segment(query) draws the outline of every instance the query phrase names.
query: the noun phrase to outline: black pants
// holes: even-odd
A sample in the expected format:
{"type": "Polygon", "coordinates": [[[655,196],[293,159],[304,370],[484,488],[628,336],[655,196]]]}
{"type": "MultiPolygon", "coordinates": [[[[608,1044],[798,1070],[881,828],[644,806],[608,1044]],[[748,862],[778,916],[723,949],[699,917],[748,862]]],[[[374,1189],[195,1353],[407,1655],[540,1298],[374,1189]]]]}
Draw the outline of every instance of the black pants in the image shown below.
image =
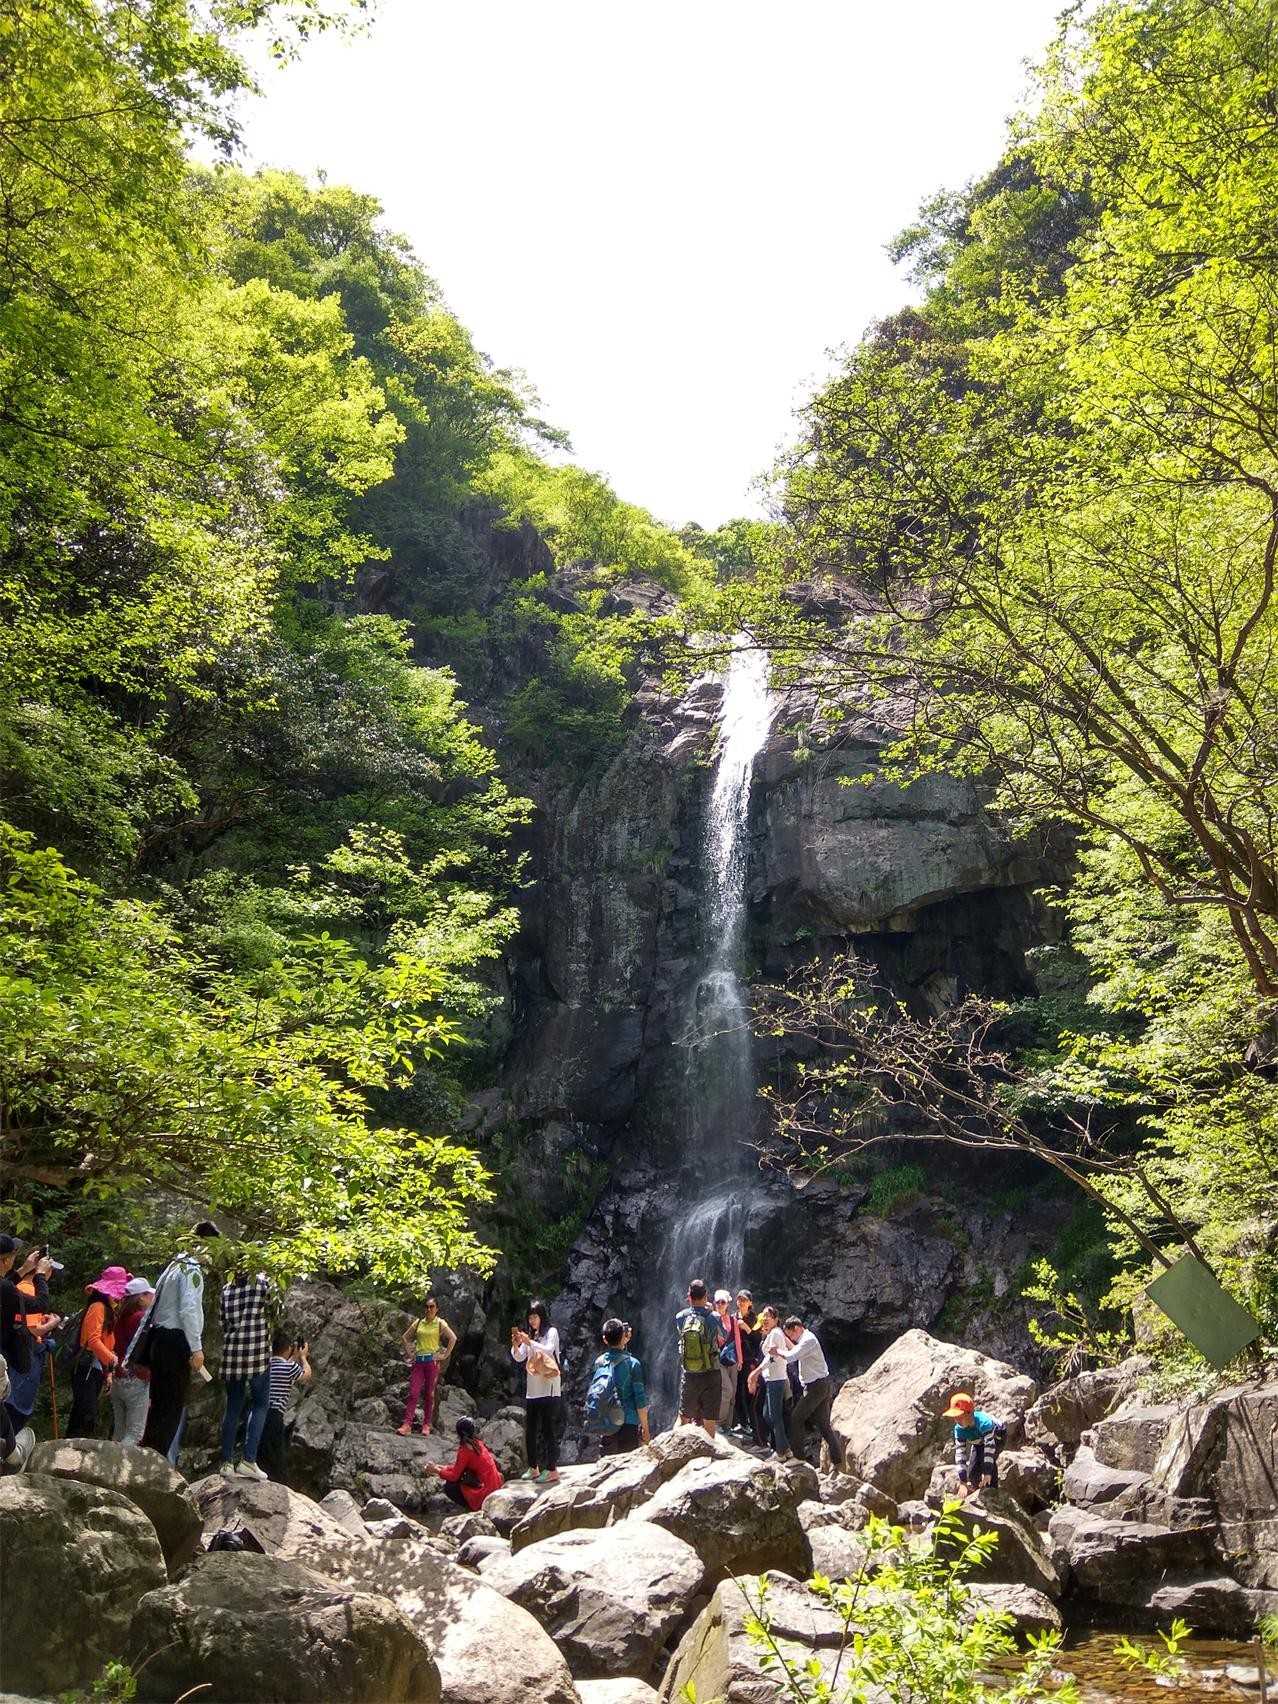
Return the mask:
{"type": "Polygon", "coordinates": [[[288,1438],[285,1427],[283,1410],[269,1406],[258,1448],[257,1462],[270,1480],[280,1483],[287,1483],[288,1438]]]}
{"type": "Polygon", "coordinates": [[[561,1398],[557,1396],[526,1398],[525,1423],[526,1449],[529,1467],[550,1470],[557,1468],[559,1449],[559,1424],[561,1398]]]}
{"type": "Polygon", "coordinates": [[[190,1380],[190,1350],[185,1333],[179,1328],[156,1327],[152,1332],[150,1342],[150,1403],[142,1444],[167,1456],[187,1404],[190,1380]]]}
{"type": "Polygon", "coordinates": [[[603,1438],[601,1446],[601,1456],[613,1456],[629,1452],[637,1448],[640,1442],[640,1432],[637,1424],[624,1423],[617,1431],[603,1438]]]}
{"type": "Polygon", "coordinates": [[[467,1512],[471,1512],[465,1500],[460,1483],[456,1481],[444,1481],[443,1488],[445,1495],[453,1502],[467,1512]]]}
{"type": "Polygon", "coordinates": [[[806,1429],[809,1422],[814,1422],[829,1449],[832,1466],[839,1468],[842,1464],[842,1447],[831,1423],[831,1410],[834,1392],[831,1378],[824,1377],[807,1386],[794,1406],[789,1423],[791,1446],[796,1456],[805,1459],[806,1445],[806,1429]]]}
{"type": "Polygon", "coordinates": [[[66,1431],[67,1438],[85,1437],[90,1439],[96,1435],[101,1397],[105,1381],[105,1374],[100,1364],[90,1352],[82,1351],[78,1357],[72,1373],[72,1385],[73,1399],[66,1431]]]}

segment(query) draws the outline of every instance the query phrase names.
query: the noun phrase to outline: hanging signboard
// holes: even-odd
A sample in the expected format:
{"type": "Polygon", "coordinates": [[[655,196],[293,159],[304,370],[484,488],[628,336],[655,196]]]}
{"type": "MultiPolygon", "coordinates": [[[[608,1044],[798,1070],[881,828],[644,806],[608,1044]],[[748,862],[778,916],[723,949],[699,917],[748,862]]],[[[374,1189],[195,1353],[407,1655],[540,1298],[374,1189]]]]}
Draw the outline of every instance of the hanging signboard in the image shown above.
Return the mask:
{"type": "Polygon", "coordinates": [[[1146,1294],[1216,1369],[1223,1369],[1260,1335],[1261,1328],[1245,1308],[1226,1292],[1208,1269],[1190,1253],[1184,1256],[1147,1286],[1146,1294]]]}

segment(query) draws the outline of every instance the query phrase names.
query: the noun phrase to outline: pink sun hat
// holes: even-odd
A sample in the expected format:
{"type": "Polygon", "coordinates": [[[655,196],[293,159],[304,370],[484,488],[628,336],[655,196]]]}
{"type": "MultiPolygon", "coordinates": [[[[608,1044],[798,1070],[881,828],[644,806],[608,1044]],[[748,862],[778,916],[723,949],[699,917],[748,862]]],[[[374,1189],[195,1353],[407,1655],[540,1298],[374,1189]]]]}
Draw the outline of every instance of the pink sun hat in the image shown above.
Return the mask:
{"type": "Polygon", "coordinates": [[[98,1278],[85,1286],[86,1293],[98,1292],[114,1300],[119,1300],[124,1296],[130,1277],[128,1270],[120,1265],[113,1265],[105,1268],[98,1278]]]}

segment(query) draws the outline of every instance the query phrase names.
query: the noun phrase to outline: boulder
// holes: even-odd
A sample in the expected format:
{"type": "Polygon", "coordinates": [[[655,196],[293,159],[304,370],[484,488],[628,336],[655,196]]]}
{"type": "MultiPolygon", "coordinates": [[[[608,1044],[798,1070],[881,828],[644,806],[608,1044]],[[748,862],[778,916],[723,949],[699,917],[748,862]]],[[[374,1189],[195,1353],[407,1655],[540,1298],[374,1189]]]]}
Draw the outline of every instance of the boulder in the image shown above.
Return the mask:
{"type": "Polygon", "coordinates": [[[99,1675],[105,1656],[126,1649],[130,1624],[139,1597],[164,1584],[167,1577],[162,1550],[153,1524],[138,1506],[118,1492],[93,1483],[33,1472],[0,1479],[0,1602],[3,1606],[3,1639],[0,1645],[0,1686],[40,1695],[88,1685],[99,1675]]]}
{"type": "Polygon", "coordinates": [[[661,1527],[642,1520],[624,1520],[606,1528],[574,1530],[543,1539],[508,1556],[493,1556],[480,1564],[482,1580],[531,1612],[553,1638],[576,1675],[650,1677],[657,1672],[669,1641],[683,1629],[692,1604],[706,1585],[705,1569],[691,1546],[661,1527]]]}
{"type": "Polygon", "coordinates": [[[501,1536],[510,1536],[513,1531],[525,1518],[542,1497],[553,1495],[560,1487],[545,1488],[527,1480],[515,1480],[504,1485],[485,1499],[484,1512],[501,1536]]]}
{"type": "MultiPolygon", "coordinates": [[[[719,1704],[781,1704],[785,1696],[781,1683],[760,1671],[760,1652],[746,1631],[746,1623],[760,1606],[756,1580],[722,1582],[672,1655],[659,1691],[664,1704],[683,1704],[689,1696],[719,1704]]],[[[773,1637],[784,1655],[800,1667],[815,1655],[828,1681],[843,1635],[840,1619],[820,1603],[803,1585],[782,1575],[769,1575],[766,1606],[773,1637]]]]}
{"type": "Polygon", "coordinates": [[[702,1459],[689,1463],[637,1508],[633,1517],[662,1527],[691,1545],[703,1563],[712,1584],[736,1574],[759,1574],[774,1569],[805,1579],[813,1566],[811,1548],[798,1515],[798,1504],[817,1490],[816,1474],[804,1464],[763,1464],[743,1455],[738,1460],[702,1459]]]}
{"type": "Polygon", "coordinates": [[[996,1533],[998,1543],[988,1560],[975,1571],[974,1580],[984,1584],[1025,1585],[1055,1600],[1062,1595],[1063,1583],[1061,1575],[1038,1533],[1021,1510],[1000,1492],[987,1491],[980,1494],[980,1500],[965,1503],[955,1516],[967,1532],[983,1531],[996,1533]]]}
{"type": "Polygon", "coordinates": [[[409,1539],[354,1548],[343,1557],[328,1553],[319,1561],[318,1570],[350,1587],[382,1593],[405,1615],[432,1653],[441,1673],[443,1704],[578,1704],[568,1665],[549,1636],[528,1612],[500,1594],[427,1541],[409,1539]]]}
{"type": "Polygon", "coordinates": [[[902,1334],[863,1374],[844,1383],[834,1401],[832,1419],[851,1471],[898,1502],[924,1495],[938,1459],[950,1450],[951,1424],[941,1418],[953,1391],[961,1389],[972,1393],[978,1404],[1008,1423],[1009,1443],[1016,1443],[1023,1416],[1038,1395],[1034,1381],[1005,1364],[956,1345],[944,1343],[917,1329],[902,1334]]]}
{"type": "Polygon", "coordinates": [[[319,1698],[339,1704],[438,1704],[441,1677],[430,1654],[404,1616],[381,1596],[343,1589],[301,1565],[254,1554],[218,1552],[199,1558],[178,1581],[147,1593],[136,1606],[129,1647],[149,1654],[139,1671],[139,1699],[165,1704],[194,1687],[208,1704],[286,1704],[319,1698]]]}
{"type": "Polygon", "coordinates": [[[373,1497],[364,1502],[360,1510],[361,1519],[366,1523],[394,1520],[401,1512],[396,1505],[381,1497],[373,1497]]]}
{"type": "Polygon", "coordinates": [[[321,1557],[330,1554],[340,1561],[354,1550],[369,1550],[374,1542],[362,1520],[358,1528],[336,1521],[328,1509],[281,1483],[224,1477],[217,1474],[196,1482],[190,1490],[203,1522],[206,1538],[223,1529],[249,1529],[269,1556],[316,1567],[321,1557]]]}
{"type": "Polygon", "coordinates": [[[319,1500],[319,1507],[340,1525],[357,1537],[364,1537],[365,1529],[359,1506],[355,1498],[347,1490],[335,1490],[329,1492],[319,1500]]]}
{"type": "Polygon", "coordinates": [[[1016,1634],[1022,1636],[1063,1631],[1063,1622],[1060,1612],[1050,1598],[1042,1592],[1022,1584],[1002,1584],[968,1581],[968,1607],[971,1612],[986,1609],[1012,1617],[1016,1634]]]}
{"type": "Polygon", "coordinates": [[[1126,1471],[1101,1463],[1089,1445],[1081,1444],[1077,1448],[1064,1476],[1063,1487],[1066,1500],[1076,1506],[1092,1507],[1112,1502],[1125,1493],[1145,1484],[1149,1477],[1148,1472],[1126,1471]]]}
{"type": "Polygon", "coordinates": [[[1215,1533],[1211,1526],[1187,1527],[1179,1530],[1154,1523],[1117,1519],[1066,1505],[1052,1516],[1048,1530],[1049,1549],[1056,1567],[1078,1595],[1095,1603],[1140,1608],[1147,1606],[1154,1592],[1167,1583],[1167,1575],[1200,1575],[1213,1558],[1215,1533]]]}
{"type": "Polygon", "coordinates": [[[1179,1616],[1197,1630],[1244,1639],[1253,1638],[1257,1622],[1263,1615],[1278,1613],[1278,1592],[1268,1592],[1245,1587],[1229,1576],[1204,1574],[1161,1585],[1151,1593],[1145,1608],[1160,1626],[1179,1616]]]}
{"type": "Polygon", "coordinates": [[[1082,1438],[1082,1434],[1103,1419],[1131,1388],[1143,1363],[1128,1361],[1117,1367],[1079,1373],[1046,1389],[1026,1412],[1025,1433],[1031,1443],[1054,1450],[1067,1459],[1082,1438]]]}
{"type": "Polygon", "coordinates": [[[1084,1434],[1081,1442],[1091,1448],[1097,1461],[1104,1467],[1127,1473],[1151,1474],[1162,1450],[1169,1428],[1181,1413],[1177,1404],[1152,1405],[1131,1401],[1124,1403],[1084,1434]]]}
{"type": "Polygon", "coordinates": [[[460,1545],[473,1538],[480,1537],[497,1536],[497,1528],[483,1511],[470,1511],[446,1518],[440,1528],[440,1536],[460,1545]]]}
{"type": "Polygon", "coordinates": [[[142,1509],[155,1527],[169,1572],[174,1573],[194,1557],[201,1535],[202,1519],[185,1479],[158,1452],[98,1439],[80,1438],[44,1441],[36,1446],[27,1465],[29,1471],[82,1481],[121,1493],[142,1509]]]}
{"type": "Polygon", "coordinates": [[[632,1677],[619,1677],[610,1679],[578,1680],[577,1689],[582,1704],[659,1704],[659,1695],[653,1687],[632,1677]]]}
{"type": "Polygon", "coordinates": [[[811,1548],[813,1572],[837,1581],[858,1576],[864,1566],[867,1548],[860,1532],[865,1516],[859,1505],[851,1502],[839,1505],[809,1500],[799,1503],[797,1513],[811,1548]]]}
{"type": "MultiPolygon", "coordinates": [[[[561,1531],[579,1528],[601,1527],[631,1512],[692,1461],[749,1462],[754,1460],[732,1444],[708,1436],[700,1427],[680,1426],[657,1437],[652,1443],[620,1456],[607,1457],[591,1465],[566,1471],[558,1484],[543,1490],[510,1533],[515,1550],[561,1531]]],[[[491,1513],[494,1497],[485,1501],[485,1513],[491,1513]]]]}
{"type": "Polygon", "coordinates": [[[524,1412],[521,1407],[509,1406],[500,1410],[481,1426],[479,1434],[497,1460],[505,1477],[511,1478],[527,1467],[524,1412]]]}
{"type": "Polygon", "coordinates": [[[477,1569],[486,1557],[502,1555],[507,1556],[512,1554],[510,1540],[496,1535],[489,1536],[480,1534],[462,1542],[456,1554],[456,1561],[460,1566],[477,1569]]]}

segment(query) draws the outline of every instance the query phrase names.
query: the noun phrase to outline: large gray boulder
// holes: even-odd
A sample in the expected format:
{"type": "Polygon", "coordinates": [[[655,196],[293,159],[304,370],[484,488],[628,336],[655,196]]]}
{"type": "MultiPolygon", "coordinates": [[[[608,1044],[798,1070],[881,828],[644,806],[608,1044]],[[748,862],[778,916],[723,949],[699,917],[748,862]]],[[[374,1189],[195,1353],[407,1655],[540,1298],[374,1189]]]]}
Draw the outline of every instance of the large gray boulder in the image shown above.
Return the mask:
{"type": "MultiPolygon", "coordinates": [[[[546,1488],[524,1478],[507,1483],[485,1499],[484,1512],[501,1536],[508,1537],[542,1498],[552,1496],[559,1487],[546,1488]]],[[[539,1532],[534,1536],[545,1536],[539,1532]]]]}
{"type": "Polygon", "coordinates": [[[35,1446],[27,1470],[77,1480],[119,1492],[141,1508],[154,1525],[169,1572],[176,1572],[194,1557],[201,1535],[201,1517],[185,1479],[156,1451],[103,1440],[78,1438],[46,1441],[35,1446]]]}
{"type": "Polygon", "coordinates": [[[3,1637],[0,1641],[0,1687],[39,1695],[87,1685],[99,1674],[105,1657],[126,1650],[131,1619],[139,1597],[166,1582],[165,1563],[155,1528],[141,1509],[120,1493],[91,1483],[40,1473],[27,1472],[0,1480],[0,1606],[3,1610],[3,1637]]]}
{"type": "MultiPolygon", "coordinates": [[[[510,1533],[514,1550],[566,1530],[604,1526],[631,1512],[691,1463],[701,1461],[737,1463],[754,1461],[739,1448],[722,1440],[710,1438],[701,1427],[682,1426],[660,1435],[649,1444],[620,1456],[603,1458],[590,1466],[565,1470],[558,1485],[543,1489],[530,1503],[510,1533]]],[[[491,1512],[493,1497],[485,1502],[485,1513],[491,1512]]]]}
{"type": "Polygon", "coordinates": [[[624,1520],[600,1530],[582,1529],[551,1536],[508,1556],[492,1556],[479,1564],[483,1581],[529,1611],[552,1636],[576,1676],[634,1676],[647,1679],[657,1673],[668,1643],[682,1628],[706,1582],[705,1570],[692,1546],[662,1528],[646,1521],[624,1520]]]}
{"type": "Polygon", "coordinates": [[[797,1512],[799,1503],[814,1496],[818,1484],[815,1472],[804,1464],[759,1463],[742,1454],[739,1460],[703,1459],[690,1463],[639,1506],[632,1518],[658,1525],[690,1544],[702,1561],[711,1584],[737,1574],[759,1574],[774,1569],[805,1579],[812,1569],[811,1547],[797,1512]]]}
{"type": "Polygon", "coordinates": [[[990,1557],[974,1572],[973,1579],[981,1583],[1028,1586],[1054,1600],[1062,1595],[1063,1585],[1061,1574],[1038,1533],[1020,1508],[999,1492],[985,1491],[978,1500],[964,1504],[955,1517],[966,1532],[993,1532],[999,1540],[990,1557]]]}
{"type": "Polygon", "coordinates": [[[221,1529],[248,1529],[268,1555],[314,1567],[324,1555],[334,1556],[339,1564],[354,1550],[370,1551],[373,1541],[364,1522],[347,1519],[337,1520],[330,1509],[280,1483],[221,1477],[220,1473],[196,1482],[190,1489],[208,1539],[221,1529]]]}
{"type": "Polygon", "coordinates": [[[1048,1546],[1055,1566],[1076,1595],[1095,1603],[1145,1609],[1156,1589],[1180,1576],[1201,1574],[1214,1559],[1215,1524],[1175,1528],[1151,1522],[1106,1518],[1104,1514],[1065,1506],[1052,1516],[1048,1530],[1048,1546]]]}
{"type": "Polygon", "coordinates": [[[1060,1459],[1067,1461],[1085,1433],[1106,1416],[1131,1391],[1145,1363],[1129,1360],[1116,1367],[1083,1372],[1048,1387],[1031,1406],[1025,1417],[1025,1434],[1030,1443],[1053,1450],[1060,1459]]]}
{"type": "Polygon", "coordinates": [[[367,1527],[362,1539],[305,1496],[269,1482],[224,1481],[218,1476],[193,1487],[210,1527],[239,1522],[250,1528],[272,1558],[304,1560],[308,1568],[345,1590],[386,1597],[404,1616],[433,1655],[441,1676],[445,1704],[577,1704],[568,1667],[547,1634],[528,1613],[452,1562],[434,1542],[414,1537],[378,1539],[367,1527]],[[517,1664],[508,1659],[512,1649],[520,1652],[517,1664]]]}
{"type": "MultiPolygon", "coordinates": [[[[759,1607],[758,1581],[751,1579],[723,1581],[673,1653],[659,1692],[664,1704],[684,1704],[690,1686],[696,1699],[721,1704],[780,1704],[785,1695],[781,1682],[761,1672],[759,1650],[747,1633],[747,1623],[759,1607]]],[[[821,1604],[806,1587],[782,1575],[769,1575],[766,1606],[773,1638],[784,1656],[800,1668],[815,1656],[829,1680],[844,1633],[839,1618],[821,1604]]]]}
{"type": "Polygon", "coordinates": [[[832,1415],[834,1429],[842,1440],[849,1469],[899,1503],[925,1495],[936,1462],[951,1452],[952,1424],[941,1418],[955,1390],[971,1392],[978,1405],[1008,1423],[1010,1443],[1016,1442],[1024,1415],[1038,1394],[1035,1382],[1008,1365],[915,1329],[902,1334],[863,1374],[844,1383],[835,1399],[832,1415]]]}
{"type": "Polygon", "coordinates": [[[1177,1404],[1152,1405],[1133,1400],[1123,1403],[1083,1435],[1081,1444],[1090,1448],[1097,1462],[1109,1469],[1124,1473],[1151,1474],[1159,1457],[1170,1428],[1182,1412],[1177,1404]]]}
{"type": "Polygon", "coordinates": [[[139,1673],[139,1698],[164,1704],[193,1688],[211,1704],[305,1704],[322,1697],[329,1704],[440,1704],[440,1676],[429,1652],[403,1615],[382,1597],[341,1588],[300,1565],[253,1554],[218,1552],[198,1559],[178,1581],[142,1596],[133,1618],[129,1648],[149,1654],[139,1673]]]}
{"type": "Polygon", "coordinates": [[[1063,1631],[1062,1615],[1052,1599],[1042,1592],[1023,1584],[991,1583],[984,1580],[968,1580],[968,1598],[964,1614],[970,1619],[978,1612],[987,1611],[1012,1617],[1013,1631],[1019,1636],[1063,1631]]]}
{"type": "Polygon", "coordinates": [[[1092,1507],[1110,1503],[1124,1494],[1146,1483],[1149,1477],[1147,1472],[1125,1471],[1101,1462],[1090,1445],[1081,1443],[1075,1450],[1073,1458],[1065,1472],[1063,1484],[1065,1500],[1077,1506],[1092,1507]]]}

